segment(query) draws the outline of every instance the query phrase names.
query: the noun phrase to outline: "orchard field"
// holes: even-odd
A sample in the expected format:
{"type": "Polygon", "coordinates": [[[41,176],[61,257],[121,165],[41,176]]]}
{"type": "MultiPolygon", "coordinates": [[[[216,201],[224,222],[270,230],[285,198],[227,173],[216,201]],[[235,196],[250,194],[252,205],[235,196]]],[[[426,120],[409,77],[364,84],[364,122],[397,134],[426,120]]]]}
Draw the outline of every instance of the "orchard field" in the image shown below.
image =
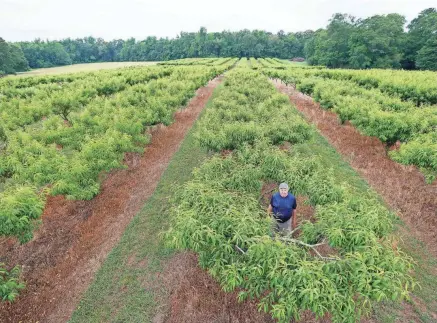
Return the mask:
{"type": "Polygon", "coordinates": [[[193,322],[197,321],[236,322],[356,322],[437,321],[436,277],[437,237],[437,73],[431,72],[379,70],[339,70],[300,64],[274,58],[210,58],[174,60],[147,66],[69,74],[0,79],[0,291],[0,321],[142,322],[193,322]],[[288,236],[274,235],[266,211],[269,196],[283,180],[289,183],[291,192],[298,197],[298,229],[288,236]]]}
{"type": "Polygon", "coordinates": [[[73,73],[82,72],[91,72],[101,70],[121,68],[125,67],[138,66],[144,66],[153,65],[158,62],[105,62],[103,63],[94,63],[76,64],[58,67],[40,68],[25,72],[20,72],[15,75],[22,77],[32,76],[36,76],[53,75],[73,73]]]}

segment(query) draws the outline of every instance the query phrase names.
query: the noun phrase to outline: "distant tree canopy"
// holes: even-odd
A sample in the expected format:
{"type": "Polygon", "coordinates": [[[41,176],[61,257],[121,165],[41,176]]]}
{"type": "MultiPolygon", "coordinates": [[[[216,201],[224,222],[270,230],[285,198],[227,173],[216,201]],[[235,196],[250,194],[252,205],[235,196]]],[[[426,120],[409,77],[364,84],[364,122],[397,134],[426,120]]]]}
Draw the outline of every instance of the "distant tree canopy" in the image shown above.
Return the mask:
{"type": "Polygon", "coordinates": [[[194,33],[181,32],[175,39],[148,37],[144,40],[139,41],[133,38],[126,40],[115,40],[108,42],[90,37],[75,40],[67,39],[60,41],[74,63],[81,63],[107,61],[156,61],[193,57],[275,57],[286,58],[303,55],[303,49],[306,38],[305,33],[287,34],[281,31],[277,34],[256,30],[252,31],[244,30],[237,32],[224,31],[219,33],[209,33],[203,26],[198,32],[194,33]]]}
{"type": "Polygon", "coordinates": [[[424,57],[420,58],[421,63],[417,62],[419,58],[419,53],[424,47],[428,47],[423,51],[431,51],[431,55],[433,56],[434,64],[436,64],[437,48],[435,44],[435,40],[437,36],[437,10],[434,8],[430,8],[422,11],[416,18],[412,20],[408,26],[409,31],[406,44],[405,45],[405,50],[404,65],[410,68],[432,69],[437,70],[434,68],[427,67],[427,65],[422,65],[424,57]],[[434,42],[434,47],[432,47],[432,42],[434,42]],[[416,66],[417,63],[422,66],[416,66]]]}
{"type": "Polygon", "coordinates": [[[416,67],[420,69],[424,69],[437,71],[437,33],[431,36],[425,43],[423,47],[418,51],[417,50],[417,55],[415,61],[416,67]]]}
{"type": "Polygon", "coordinates": [[[12,44],[7,43],[5,40],[0,37],[0,75],[14,73],[20,71],[26,71],[29,67],[28,63],[21,49],[18,45],[12,44]]]}
{"type": "Polygon", "coordinates": [[[309,63],[315,65],[324,65],[334,68],[355,68],[359,69],[370,68],[398,68],[411,69],[415,68],[437,70],[436,65],[437,48],[436,44],[437,30],[437,11],[432,7],[421,12],[418,17],[412,20],[408,26],[408,32],[403,31],[406,22],[405,17],[398,14],[378,15],[363,19],[357,19],[352,16],[344,14],[334,14],[326,29],[318,29],[310,40],[305,43],[305,56],[309,63]]]}
{"type": "Polygon", "coordinates": [[[32,42],[23,42],[19,43],[22,49],[25,56],[28,61],[31,68],[42,68],[58,66],[67,65],[72,64],[72,60],[63,45],[59,42],[45,42],[38,39],[32,42]]]}
{"type": "Polygon", "coordinates": [[[275,34],[259,30],[243,30],[236,32],[227,31],[210,33],[202,26],[198,32],[182,32],[174,39],[151,37],[141,40],[131,39],[106,41],[100,38],[87,37],[79,39],[65,39],[58,41],[44,41],[37,39],[31,42],[7,43],[0,38],[0,72],[12,73],[30,68],[49,67],[80,63],[123,61],[159,61],[193,57],[273,57],[284,58],[305,57],[311,65],[323,65],[334,68],[382,68],[427,69],[436,70],[437,42],[437,12],[435,8],[430,8],[423,11],[409,23],[407,33],[404,29],[406,22],[405,17],[398,14],[378,15],[363,19],[358,19],[350,15],[338,13],[334,15],[325,29],[293,33],[286,33],[282,30],[275,34]]]}

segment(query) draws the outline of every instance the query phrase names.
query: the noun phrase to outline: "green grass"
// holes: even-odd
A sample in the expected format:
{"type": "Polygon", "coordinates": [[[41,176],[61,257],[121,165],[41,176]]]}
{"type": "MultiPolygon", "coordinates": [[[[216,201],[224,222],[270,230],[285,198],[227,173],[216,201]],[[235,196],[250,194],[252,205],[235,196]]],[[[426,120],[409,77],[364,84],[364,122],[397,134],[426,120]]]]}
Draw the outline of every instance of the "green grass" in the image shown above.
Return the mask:
{"type": "Polygon", "coordinates": [[[418,322],[437,322],[437,259],[432,256],[430,252],[428,252],[423,242],[414,237],[409,236],[408,228],[404,224],[400,224],[398,233],[402,240],[400,247],[412,257],[416,263],[416,269],[413,275],[420,284],[420,288],[417,288],[413,294],[415,299],[411,302],[413,310],[414,310],[418,317],[418,322]]]}
{"type": "MultiPolygon", "coordinates": [[[[170,221],[166,215],[169,205],[169,200],[177,187],[191,178],[192,170],[201,163],[207,156],[207,152],[196,145],[193,135],[195,125],[187,135],[180,148],[174,156],[167,169],[162,176],[155,191],[138,214],[134,218],[128,226],[119,243],[111,252],[101,268],[73,314],[70,322],[150,322],[154,316],[157,306],[165,305],[161,300],[168,298],[168,293],[158,275],[163,269],[163,264],[175,253],[164,245],[162,233],[168,228],[170,221]]],[[[220,85],[214,92],[213,98],[220,89],[220,85]]]]}

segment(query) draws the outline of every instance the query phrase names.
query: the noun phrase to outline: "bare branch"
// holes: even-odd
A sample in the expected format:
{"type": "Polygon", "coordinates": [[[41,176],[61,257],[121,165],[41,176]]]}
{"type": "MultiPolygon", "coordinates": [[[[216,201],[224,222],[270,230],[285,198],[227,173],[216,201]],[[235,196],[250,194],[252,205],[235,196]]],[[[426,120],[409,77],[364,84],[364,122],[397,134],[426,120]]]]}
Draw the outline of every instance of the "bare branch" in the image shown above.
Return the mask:
{"type": "Polygon", "coordinates": [[[316,253],[318,257],[325,261],[336,261],[340,260],[340,258],[326,257],[322,256],[317,250],[316,247],[321,245],[325,245],[327,243],[324,241],[322,242],[314,245],[308,244],[299,240],[290,238],[282,237],[278,237],[279,240],[283,241],[300,245],[305,247],[310,248],[316,253]]]}
{"type": "Polygon", "coordinates": [[[302,241],[296,239],[284,237],[278,237],[277,239],[288,242],[299,244],[306,247],[313,248],[316,246],[323,244],[325,243],[321,243],[314,245],[308,244],[302,241]]]}
{"type": "Polygon", "coordinates": [[[241,253],[244,254],[246,254],[246,252],[239,247],[240,246],[235,245],[235,249],[241,253]]]}
{"type": "Polygon", "coordinates": [[[296,228],[291,231],[291,232],[287,235],[292,236],[293,233],[300,229],[300,226],[297,226],[296,228]]]}

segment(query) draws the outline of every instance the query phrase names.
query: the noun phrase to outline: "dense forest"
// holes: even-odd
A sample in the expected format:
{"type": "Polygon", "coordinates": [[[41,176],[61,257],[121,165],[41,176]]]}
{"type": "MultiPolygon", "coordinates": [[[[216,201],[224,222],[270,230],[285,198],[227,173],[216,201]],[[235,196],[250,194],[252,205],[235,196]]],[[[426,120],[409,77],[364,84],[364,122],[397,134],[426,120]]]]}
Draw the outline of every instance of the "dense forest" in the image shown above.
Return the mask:
{"type": "Polygon", "coordinates": [[[100,38],[89,37],[78,39],[65,39],[58,41],[45,41],[38,39],[28,42],[7,43],[0,37],[0,74],[22,71],[32,68],[50,67],[81,63],[124,61],[159,61],[193,57],[271,57],[284,58],[305,57],[310,65],[323,65],[334,68],[393,68],[437,70],[437,11],[434,7],[423,11],[406,26],[406,18],[400,14],[377,15],[360,20],[348,14],[335,14],[324,29],[292,33],[280,31],[276,34],[258,30],[243,30],[236,32],[225,31],[221,32],[209,32],[203,27],[197,32],[181,32],[175,39],[151,37],[141,40],[132,39],[106,41],[100,38]]]}
{"type": "Polygon", "coordinates": [[[24,71],[29,69],[29,65],[24,55],[20,45],[8,43],[0,37],[0,75],[5,74],[15,73],[17,71],[24,71]]]}
{"type": "Polygon", "coordinates": [[[363,19],[356,19],[352,16],[343,14],[335,14],[326,28],[317,30],[314,35],[305,45],[305,56],[310,64],[315,64],[338,68],[387,68],[424,69],[437,70],[437,12],[435,8],[430,8],[423,11],[407,25],[408,31],[403,31],[406,23],[405,17],[398,14],[378,15],[363,19]]]}

